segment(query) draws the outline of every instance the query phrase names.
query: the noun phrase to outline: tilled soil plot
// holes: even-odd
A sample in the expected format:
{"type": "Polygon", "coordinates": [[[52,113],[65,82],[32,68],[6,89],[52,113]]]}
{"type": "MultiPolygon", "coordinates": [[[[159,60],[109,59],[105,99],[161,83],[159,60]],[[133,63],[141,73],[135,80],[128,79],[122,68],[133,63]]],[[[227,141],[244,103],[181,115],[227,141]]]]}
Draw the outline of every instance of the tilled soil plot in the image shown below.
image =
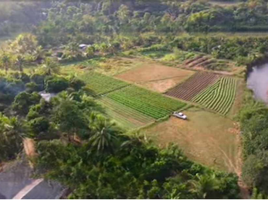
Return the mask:
{"type": "Polygon", "coordinates": [[[216,82],[220,77],[221,76],[216,74],[205,72],[200,72],[198,73],[197,73],[184,82],[169,90],[166,94],[170,96],[188,101],[189,101],[200,92],[208,86],[216,82]]]}

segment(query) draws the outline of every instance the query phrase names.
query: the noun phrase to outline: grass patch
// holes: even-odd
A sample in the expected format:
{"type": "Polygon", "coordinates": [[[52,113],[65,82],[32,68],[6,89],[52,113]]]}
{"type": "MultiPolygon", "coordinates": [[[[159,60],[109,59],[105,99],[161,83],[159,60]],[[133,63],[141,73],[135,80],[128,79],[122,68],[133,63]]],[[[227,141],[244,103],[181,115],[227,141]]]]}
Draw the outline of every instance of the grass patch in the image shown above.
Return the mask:
{"type": "Polygon", "coordinates": [[[166,147],[169,143],[177,144],[184,152],[189,159],[211,167],[230,172],[235,172],[239,165],[238,161],[239,135],[239,131],[236,133],[236,126],[231,120],[216,114],[197,108],[191,108],[183,112],[188,116],[189,120],[186,121],[173,117],[166,121],[154,125],[141,131],[141,134],[145,134],[150,139],[161,147],[166,147]]]}

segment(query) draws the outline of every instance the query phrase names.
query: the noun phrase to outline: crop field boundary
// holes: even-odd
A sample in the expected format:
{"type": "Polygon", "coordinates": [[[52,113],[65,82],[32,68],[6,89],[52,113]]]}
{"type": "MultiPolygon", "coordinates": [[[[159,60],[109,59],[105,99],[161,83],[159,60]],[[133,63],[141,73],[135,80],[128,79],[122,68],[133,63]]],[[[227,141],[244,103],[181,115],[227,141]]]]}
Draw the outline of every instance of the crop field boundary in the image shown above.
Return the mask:
{"type": "MultiPolygon", "coordinates": [[[[185,76],[172,76],[174,77],[169,77],[160,79],[148,80],[150,81],[137,82],[137,84],[146,83],[155,82],[160,81],[167,80],[175,78],[183,77],[185,76]]],[[[187,79],[191,77],[192,76],[188,77],[187,79]]],[[[183,83],[185,81],[184,79],[183,83]]],[[[174,87],[176,87],[175,85],[174,87]]],[[[172,89],[171,87],[170,89],[172,89]]]]}

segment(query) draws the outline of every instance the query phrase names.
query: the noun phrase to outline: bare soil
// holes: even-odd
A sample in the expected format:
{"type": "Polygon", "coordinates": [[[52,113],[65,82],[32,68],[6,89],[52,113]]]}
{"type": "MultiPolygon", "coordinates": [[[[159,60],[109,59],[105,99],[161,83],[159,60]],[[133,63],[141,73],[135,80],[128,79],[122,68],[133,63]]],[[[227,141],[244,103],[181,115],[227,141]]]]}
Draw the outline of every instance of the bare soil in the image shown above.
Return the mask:
{"type": "Polygon", "coordinates": [[[29,138],[25,138],[23,141],[24,149],[25,152],[28,157],[32,157],[31,158],[36,156],[37,155],[35,145],[35,141],[33,139],[29,138]]]}
{"type": "Polygon", "coordinates": [[[148,62],[144,62],[141,66],[137,67],[125,72],[118,75],[116,77],[123,80],[141,85],[151,90],[162,93],[166,92],[169,89],[184,81],[196,72],[193,71],[176,68],[164,66],[160,64],[158,64],[154,62],[146,61],[148,62]]]}

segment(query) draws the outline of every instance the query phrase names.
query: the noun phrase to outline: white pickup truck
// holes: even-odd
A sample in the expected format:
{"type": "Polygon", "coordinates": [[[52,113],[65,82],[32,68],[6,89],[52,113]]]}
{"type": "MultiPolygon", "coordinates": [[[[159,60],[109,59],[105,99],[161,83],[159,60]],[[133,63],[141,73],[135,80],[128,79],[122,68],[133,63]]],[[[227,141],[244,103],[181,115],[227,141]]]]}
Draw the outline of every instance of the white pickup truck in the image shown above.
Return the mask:
{"type": "Polygon", "coordinates": [[[186,120],[187,120],[187,116],[181,112],[173,112],[173,116],[174,116],[181,119],[186,120]]]}

